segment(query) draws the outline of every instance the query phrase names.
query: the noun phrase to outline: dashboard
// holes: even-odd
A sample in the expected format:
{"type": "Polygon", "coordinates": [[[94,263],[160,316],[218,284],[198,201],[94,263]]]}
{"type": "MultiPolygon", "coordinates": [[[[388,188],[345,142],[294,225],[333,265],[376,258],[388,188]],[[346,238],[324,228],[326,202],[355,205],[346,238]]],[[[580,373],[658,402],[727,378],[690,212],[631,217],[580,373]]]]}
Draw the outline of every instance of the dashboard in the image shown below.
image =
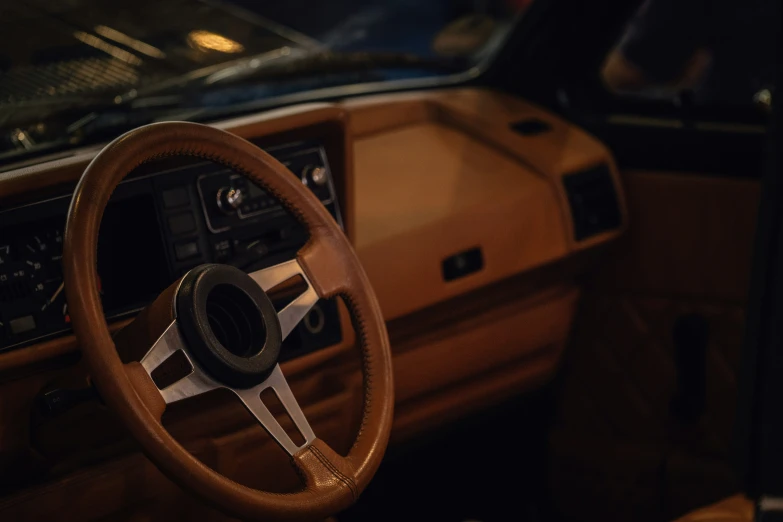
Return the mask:
{"type": "MultiPolygon", "coordinates": [[[[344,231],[359,258],[380,305],[391,341],[395,399],[391,444],[402,442],[548,382],[558,369],[580,296],[582,279],[605,246],[623,235],[629,217],[620,177],[609,150],[595,138],[556,115],[519,98],[483,89],[461,88],[347,98],[341,102],[299,104],[212,124],[258,145],[277,158],[319,198],[344,231]]],[[[19,469],[28,474],[23,489],[0,496],[0,520],[56,518],[65,511],[82,520],[149,512],[171,500],[171,506],[200,506],[189,497],[171,496],[172,486],[128,441],[125,431],[115,429],[109,412],[93,402],[81,403],[56,418],[30,422],[43,390],[79,388],[89,377],[70,326],[60,266],[63,231],[71,194],[85,168],[101,149],[98,145],[0,170],[0,401],[0,457],[14,465],[0,466],[0,484],[20,485],[19,469]],[[74,512],[72,498],[93,492],[89,515],[74,512]]],[[[249,271],[292,258],[307,239],[303,228],[263,191],[224,167],[186,158],[171,158],[139,167],[117,189],[106,210],[99,236],[97,268],[102,301],[111,332],[124,328],[138,311],[187,270],[202,263],[229,263],[249,271]]],[[[350,304],[339,298],[320,302],[283,343],[281,368],[315,433],[339,453],[347,452],[359,427],[363,389],[350,304]]],[[[288,459],[265,432],[249,421],[245,408],[219,394],[183,402],[166,413],[166,428],[194,454],[204,455],[211,467],[243,485],[282,492],[299,484],[288,459]]],[[[198,507],[186,516],[165,518],[204,518],[198,507]]]]}
{"type": "MultiPolygon", "coordinates": [[[[227,263],[249,272],[293,258],[307,239],[306,231],[292,216],[260,188],[240,175],[214,163],[176,158],[143,165],[116,189],[103,218],[98,243],[98,269],[101,297],[107,319],[117,319],[134,314],[151,302],[161,291],[193,267],[205,263],[227,263]]],[[[0,351],[10,350],[70,333],[70,319],[63,289],[62,258],[63,233],[70,194],[0,212],[0,332],[0,351]]],[[[327,155],[321,143],[302,141],[267,149],[313,192],[342,227],[342,218],[327,155]]],[[[339,342],[341,335],[336,303],[322,300],[310,313],[283,347],[283,360],[339,342]]]]}

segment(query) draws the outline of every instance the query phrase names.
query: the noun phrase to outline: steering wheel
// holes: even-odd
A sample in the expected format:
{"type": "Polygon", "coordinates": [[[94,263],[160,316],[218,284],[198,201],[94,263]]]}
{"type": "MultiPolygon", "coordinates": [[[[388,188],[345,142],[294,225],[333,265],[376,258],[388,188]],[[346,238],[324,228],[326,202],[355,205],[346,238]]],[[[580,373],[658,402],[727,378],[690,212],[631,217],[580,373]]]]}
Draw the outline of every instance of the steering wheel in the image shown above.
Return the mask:
{"type": "Polygon", "coordinates": [[[129,132],[107,145],[92,161],[81,177],[69,208],[64,241],[63,266],[66,293],[73,327],[92,379],[106,405],[113,410],[152,461],[176,483],[228,513],[246,519],[292,520],[325,518],[351,505],[369,482],[379,466],[389,438],[393,406],[391,354],[383,317],[368,279],[349,242],[318,199],[282,164],[249,142],[226,132],[196,123],[168,122],[148,125],[129,132]],[[115,187],[140,164],[156,159],[175,156],[197,157],[228,167],[266,190],[307,228],[310,238],[294,259],[250,274],[226,265],[204,265],[194,268],[166,290],[113,340],[101,306],[97,268],[97,239],[102,216],[115,187]],[[281,343],[318,299],[341,295],[350,311],[361,351],[364,394],[362,425],[348,455],[343,458],[315,436],[277,363],[281,343]],[[290,457],[306,484],[302,490],[288,494],[269,493],[240,485],[198,461],[171,436],[160,421],[166,405],[218,388],[230,389],[290,457]],[[306,442],[297,446],[262,402],[259,394],[272,387],[306,442]],[[159,390],[151,374],[173,354],[183,352],[192,370],[185,377],[159,390]],[[302,277],[308,289],[277,313],[265,291],[293,277],[302,277]],[[215,304],[244,329],[242,347],[231,346],[232,332],[215,332],[210,324],[208,307],[215,304]],[[114,344],[121,339],[145,354],[140,362],[123,363],[114,344]]]}

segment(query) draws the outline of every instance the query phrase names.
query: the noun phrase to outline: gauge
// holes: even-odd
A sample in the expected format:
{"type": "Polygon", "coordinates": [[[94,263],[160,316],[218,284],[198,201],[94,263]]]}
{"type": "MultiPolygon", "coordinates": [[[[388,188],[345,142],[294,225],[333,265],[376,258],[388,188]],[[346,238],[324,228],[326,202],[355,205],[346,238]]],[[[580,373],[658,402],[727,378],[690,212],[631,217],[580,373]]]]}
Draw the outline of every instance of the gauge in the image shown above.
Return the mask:
{"type": "Polygon", "coordinates": [[[50,321],[62,324],[66,322],[64,317],[63,310],[65,303],[64,287],[61,264],[62,258],[62,235],[59,229],[48,230],[45,234],[33,236],[34,245],[38,250],[46,267],[45,271],[39,274],[34,283],[34,291],[42,292],[39,303],[39,310],[47,315],[50,321]]]}
{"type": "Polygon", "coordinates": [[[61,281],[52,294],[44,300],[43,304],[41,307],[41,312],[45,311],[51,307],[57,309],[56,304],[58,300],[64,289],[64,282],[61,281]]]}
{"type": "Polygon", "coordinates": [[[9,275],[11,259],[11,245],[0,245],[0,284],[5,283],[9,280],[9,275]]]}
{"type": "Polygon", "coordinates": [[[27,260],[24,256],[19,256],[19,250],[18,245],[0,245],[0,301],[11,301],[25,297],[30,294],[32,290],[32,286],[31,282],[35,272],[35,267],[42,268],[41,262],[30,253],[27,260]],[[25,263],[30,259],[31,265],[25,263]]]}
{"type": "Polygon", "coordinates": [[[11,272],[12,277],[19,280],[27,280],[30,282],[28,286],[31,291],[36,292],[43,291],[42,281],[44,272],[44,265],[47,264],[49,246],[40,235],[35,235],[20,242],[17,247],[15,268],[11,272]]]}
{"type": "Polygon", "coordinates": [[[67,317],[67,307],[63,285],[62,260],[63,235],[61,230],[65,219],[60,216],[30,224],[0,229],[0,348],[66,330],[70,327],[67,317]]]}
{"type": "Polygon", "coordinates": [[[61,263],[62,257],[62,234],[58,228],[42,228],[18,230],[15,240],[0,245],[0,317],[11,326],[12,335],[30,335],[35,331],[51,331],[64,328],[66,324],[62,312],[64,301],[61,263]]]}

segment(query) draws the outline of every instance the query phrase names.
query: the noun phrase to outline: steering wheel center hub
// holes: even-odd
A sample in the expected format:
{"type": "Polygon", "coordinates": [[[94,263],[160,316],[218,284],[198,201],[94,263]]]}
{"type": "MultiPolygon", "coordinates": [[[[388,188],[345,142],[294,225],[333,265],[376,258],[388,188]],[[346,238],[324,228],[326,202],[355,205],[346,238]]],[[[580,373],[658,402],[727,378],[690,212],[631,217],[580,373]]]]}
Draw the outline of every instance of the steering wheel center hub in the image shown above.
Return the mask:
{"type": "Polygon", "coordinates": [[[239,269],[227,265],[209,264],[194,268],[184,277],[176,295],[176,313],[181,331],[190,350],[200,365],[215,379],[229,386],[241,388],[248,388],[263,382],[271,373],[278,361],[282,339],[280,322],[271,300],[252,278],[239,269]]]}

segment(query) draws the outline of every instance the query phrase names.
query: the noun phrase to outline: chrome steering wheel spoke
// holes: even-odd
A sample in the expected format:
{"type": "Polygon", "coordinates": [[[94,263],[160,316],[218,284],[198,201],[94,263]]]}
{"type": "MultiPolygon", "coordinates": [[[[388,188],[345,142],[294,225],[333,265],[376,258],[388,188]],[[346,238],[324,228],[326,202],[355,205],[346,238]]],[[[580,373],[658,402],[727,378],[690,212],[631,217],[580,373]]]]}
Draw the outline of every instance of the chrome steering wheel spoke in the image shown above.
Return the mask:
{"type": "Polygon", "coordinates": [[[315,435],[291,390],[278,363],[267,379],[259,385],[248,389],[236,389],[232,390],[240,399],[248,410],[284,450],[292,456],[302,449],[307,447],[316,439],[315,435]],[[304,439],[303,445],[297,445],[286,432],[261,399],[261,393],[268,388],[272,388],[289,416],[304,439]]]}
{"type": "Polygon", "coordinates": [[[166,404],[170,404],[186,398],[197,396],[212,390],[225,387],[210,377],[189,354],[184,339],[175,320],[158,339],[141,360],[141,364],[152,380],[152,373],[178,351],[182,351],[191,368],[188,374],[167,386],[159,391],[166,404]]]}
{"type": "MultiPolygon", "coordinates": [[[[291,455],[310,445],[316,438],[285,378],[279,364],[275,365],[268,377],[261,383],[249,388],[241,388],[225,384],[212,377],[190,353],[177,320],[174,320],[139,362],[152,380],[154,372],[173,356],[181,351],[190,368],[190,372],[163,388],[159,388],[159,392],[167,405],[220,388],[228,389],[237,395],[247,409],[283,449],[291,455]],[[292,439],[263,402],[260,394],[269,388],[273,390],[297,429],[305,440],[300,446],[292,439]]],[[[318,301],[319,297],[297,259],[289,261],[248,274],[262,290],[267,291],[298,276],[304,280],[307,288],[277,313],[283,340],[287,337],[318,301]]]]}
{"type": "Polygon", "coordinates": [[[286,338],[296,326],[307,314],[317,302],[319,297],[301,266],[295,258],[280,264],[250,273],[249,276],[266,292],[278,285],[298,276],[302,277],[308,288],[277,313],[281,328],[282,339],[286,338]]]}

